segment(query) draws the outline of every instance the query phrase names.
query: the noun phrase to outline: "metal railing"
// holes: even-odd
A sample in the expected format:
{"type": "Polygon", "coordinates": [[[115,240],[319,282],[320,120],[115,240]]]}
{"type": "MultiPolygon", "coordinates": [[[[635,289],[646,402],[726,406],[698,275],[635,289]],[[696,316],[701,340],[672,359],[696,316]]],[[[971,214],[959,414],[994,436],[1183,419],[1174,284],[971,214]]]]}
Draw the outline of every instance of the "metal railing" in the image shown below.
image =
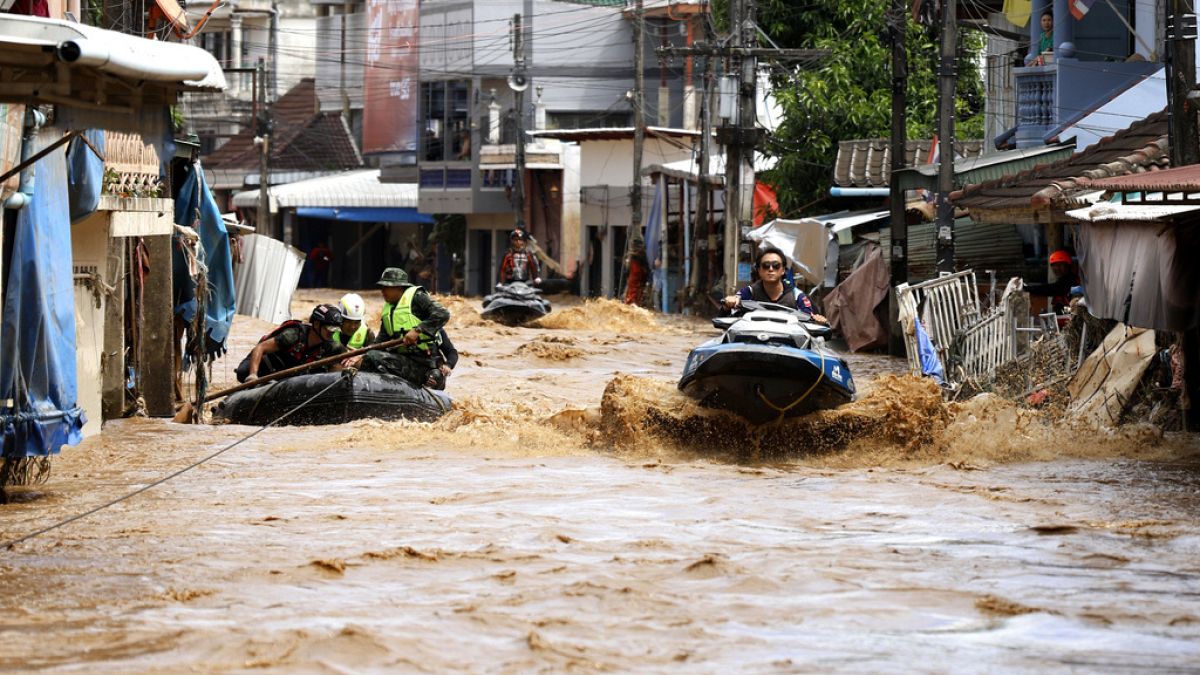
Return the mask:
{"type": "Polygon", "coordinates": [[[899,305],[899,316],[903,329],[909,369],[915,376],[922,373],[915,323],[919,320],[924,328],[945,371],[946,383],[953,387],[968,379],[978,381],[991,379],[997,367],[1016,358],[1018,351],[1015,295],[1006,296],[997,306],[984,313],[981,306],[976,277],[972,269],[916,284],[902,284],[896,287],[899,305]]]}

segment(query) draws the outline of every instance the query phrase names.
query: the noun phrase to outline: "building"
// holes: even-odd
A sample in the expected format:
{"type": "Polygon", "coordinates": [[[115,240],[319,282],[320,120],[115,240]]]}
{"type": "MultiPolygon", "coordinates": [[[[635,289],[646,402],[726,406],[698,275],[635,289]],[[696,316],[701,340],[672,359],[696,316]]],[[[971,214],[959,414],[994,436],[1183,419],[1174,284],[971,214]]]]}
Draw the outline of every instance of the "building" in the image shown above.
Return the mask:
{"type": "MultiPolygon", "coordinates": [[[[592,237],[584,228],[627,227],[630,221],[629,190],[633,184],[632,149],[633,27],[627,3],[547,0],[508,0],[503,2],[429,0],[420,4],[420,108],[417,115],[417,157],[422,212],[465,215],[467,224],[466,293],[487,293],[516,220],[513,195],[520,179],[524,200],[523,217],[547,258],[562,276],[573,276],[592,237]],[[515,177],[516,142],[525,140],[526,174],[515,177]],[[600,151],[613,154],[592,157],[588,144],[600,151]],[[589,196],[605,190],[600,202],[589,196]],[[581,130],[575,139],[564,132],[581,130]]],[[[696,109],[691,60],[664,65],[651,51],[658,46],[690,44],[708,7],[698,3],[648,2],[645,74],[648,91],[645,121],[670,129],[695,129],[696,109]]],[[[608,295],[616,285],[610,263],[624,255],[617,237],[605,237],[604,265],[600,283],[608,295]]],[[[646,164],[689,157],[648,137],[646,164]]]]}
{"type": "Polygon", "coordinates": [[[220,92],[226,85],[219,65],[206,51],[176,43],[152,40],[58,19],[0,14],[0,125],[1,215],[4,222],[3,269],[21,269],[21,275],[3,277],[4,327],[0,343],[0,416],[13,433],[5,435],[4,459],[52,454],[62,445],[99,430],[102,420],[122,415],[135,396],[151,415],[174,415],[172,330],[171,259],[174,212],[166,163],[174,156],[169,109],[185,91],[220,92]]]}
{"type": "Polygon", "coordinates": [[[1080,151],[1166,105],[1164,65],[1167,0],[1115,0],[1096,3],[1078,19],[1079,9],[1067,0],[1027,0],[1023,2],[985,3],[988,39],[985,122],[990,148],[1020,148],[1075,140],[1080,151]],[[1041,15],[1047,11],[1053,14],[1052,48],[1044,54],[1039,51],[1041,15]]]}

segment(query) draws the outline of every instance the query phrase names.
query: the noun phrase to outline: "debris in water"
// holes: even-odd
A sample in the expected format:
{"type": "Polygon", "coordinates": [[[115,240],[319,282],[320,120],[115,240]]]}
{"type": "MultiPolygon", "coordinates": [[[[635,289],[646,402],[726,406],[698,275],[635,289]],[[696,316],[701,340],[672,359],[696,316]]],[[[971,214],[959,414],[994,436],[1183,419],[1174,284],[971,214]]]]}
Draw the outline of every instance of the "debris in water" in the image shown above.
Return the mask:
{"type": "Polygon", "coordinates": [[[989,594],[979,597],[975,602],[976,609],[987,614],[1009,617],[1033,613],[1048,612],[1044,609],[1025,605],[989,594]]]}
{"type": "Polygon", "coordinates": [[[336,558],[331,558],[329,559],[319,559],[311,561],[310,565],[329,572],[339,575],[343,574],[347,564],[343,560],[336,558]]]}

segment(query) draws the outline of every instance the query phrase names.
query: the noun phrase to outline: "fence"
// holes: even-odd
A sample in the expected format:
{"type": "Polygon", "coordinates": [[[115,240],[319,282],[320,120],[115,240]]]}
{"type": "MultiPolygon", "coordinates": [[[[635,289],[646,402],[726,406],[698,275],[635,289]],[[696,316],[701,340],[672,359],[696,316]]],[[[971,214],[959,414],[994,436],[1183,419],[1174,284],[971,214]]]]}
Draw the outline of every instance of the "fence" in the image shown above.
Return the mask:
{"type": "Polygon", "coordinates": [[[958,386],[966,379],[979,380],[990,379],[998,366],[1013,360],[1017,355],[1016,307],[1021,306],[1015,294],[1006,295],[1000,303],[985,314],[981,306],[975,272],[967,270],[917,284],[902,284],[896,287],[899,305],[899,316],[904,334],[906,350],[910,371],[917,375],[922,374],[915,324],[920,319],[944,368],[947,385],[958,386]]]}

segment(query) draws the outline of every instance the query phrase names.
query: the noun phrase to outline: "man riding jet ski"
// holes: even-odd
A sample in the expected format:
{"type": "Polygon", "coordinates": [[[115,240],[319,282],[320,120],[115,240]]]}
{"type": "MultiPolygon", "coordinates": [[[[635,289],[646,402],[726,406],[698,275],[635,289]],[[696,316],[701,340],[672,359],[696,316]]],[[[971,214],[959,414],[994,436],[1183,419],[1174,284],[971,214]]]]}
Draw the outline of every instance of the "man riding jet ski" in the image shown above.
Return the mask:
{"type": "Polygon", "coordinates": [[[707,406],[728,409],[755,424],[803,415],[818,409],[831,408],[853,400],[855,388],[849,369],[844,360],[826,349],[823,337],[830,333],[821,316],[812,314],[812,304],[802,292],[781,283],[785,256],[777,249],[770,248],[759,254],[758,268],[762,280],[725,301],[745,313],[740,316],[718,317],[713,325],[727,330],[721,337],[702,344],[689,354],[678,388],[707,406]],[[784,304],[757,301],[754,297],[762,292],[784,304]]]}

